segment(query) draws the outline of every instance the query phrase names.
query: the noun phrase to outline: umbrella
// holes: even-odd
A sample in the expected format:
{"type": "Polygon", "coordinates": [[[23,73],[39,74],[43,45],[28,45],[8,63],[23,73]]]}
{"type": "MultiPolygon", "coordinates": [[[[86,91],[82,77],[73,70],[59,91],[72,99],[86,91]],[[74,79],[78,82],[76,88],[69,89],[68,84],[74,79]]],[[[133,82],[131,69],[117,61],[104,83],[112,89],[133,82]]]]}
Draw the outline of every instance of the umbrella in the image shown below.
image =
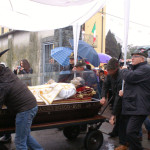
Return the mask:
{"type": "MultiPolygon", "coordinates": [[[[97,53],[93,47],[87,43],[81,40],[79,40],[78,47],[78,55],[83,58],[84,58],[93,65],[93,66],[98,67],[100,63],[99,58],[97,53]]],[[[73,43],[74,43],[72,39],[70,40],[69,41],[72,47],[74,46],[73,43]]]]}
{"type": "Polygon", "coordinates": [[[112,57],[109,55],[102,53],[98,53],[98,58],[99,56],[100,63],[108,63],[108,62],[112,57]]]}
{"type": "Polygon", "coordinates": [[[7,49],[1,52],[0,53],[0,57],[6,52],[10,49],[7,49]]]}
{"type": "Polygon", "coordinates": [[[71,48],[65,47],[58,47],[51,50],[51,57],[55,59],[57,62],[63,66],[65,66],[69,65],[69,57],[73,51],[71,48]]]}

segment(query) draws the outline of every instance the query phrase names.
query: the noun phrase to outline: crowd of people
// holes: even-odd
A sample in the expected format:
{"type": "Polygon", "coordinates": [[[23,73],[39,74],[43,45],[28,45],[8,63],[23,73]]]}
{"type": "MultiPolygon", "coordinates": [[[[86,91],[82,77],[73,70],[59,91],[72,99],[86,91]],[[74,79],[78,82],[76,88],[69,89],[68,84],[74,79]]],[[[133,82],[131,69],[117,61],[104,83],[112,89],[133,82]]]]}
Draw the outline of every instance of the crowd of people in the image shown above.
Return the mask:
{"type": "MultiPolygon", "coordinates": [[[[147,130],[148,140],[150,140],[150,117],[149,119],[150,111],[150,94],[149,96],[150,90],[150,78],[149,76],[150,66],[147,62],[147,55],[148,57],[147,50],[139,49],[132,53],[132,64],[128,68],[124,66],[120,65],[119,61],[115,58],[110,59],[107,65],[107,71],[108,75],[104,75],[104,70],[101,69],[97,70],[93,70],[97,77],[97,85],[99,96],[101,98],[100,102],[103,106],[107,100],[111,100],[112,114],[109,121],[114,127],[111,133],[109,133],[110,137],[119,137],[120,146],[116,147],[115,150],[127,150],[128,148],[131,150],[141,150],[143,149],[140,141],[142,140],[142,124],[144,123],[145,127],[147,130]],[[125,83],[123,86],[123,79],[125,83]],[[124,91],[121,90],[124,88],[124,91]]],[[[85,63],[83,67],[79,67],[73,64],[74,60],[72,54],[71,61],[71,66],[72,66],[70,70],[81,70],[79,71],[88,70],[85,63]]]]}
{"type": "MultiPolygon", "coordinates": [[[[70,59],[70,65],[65,67],[60,73],[58,82],[68,82],[72,80],[74,76],[78,77],[79,76],[83,78],[85,83],[84,84],[91,87],[96,91],[95,98],[100,99],[100,104],[103,105],[108,101],[112,101],[110,103],[112,107],[111,116],[109,120],[110,124],[115,125],[111,133],[109,133],[110,137],[114,137],[118,136],[119,140],[120,146],[116,147],[115,150],[127,150],[129,147],[129,150],[143,150],[141,143],[142,137],[142,124],[144,124],[147,130],[148,140],[150,140],[150,78],[149,74],[150,70],[150,66],[147,62],[147,51],[143,49],[138,49],[132,53],[132,64],[127,68],[126,66],[120,67],[119,59],[118,61],[115,57],[110,59],[107,65],[107,73],[106,75],[105,70],[101,69],[94,70],[88,65],[84,59],[78,60],[76,66],[74,63],[74,56],[72,52],[70,59]],[[74,74],[68,73],[68,71],[74,74]]],[[[0,65],[0,74],[1,78],[0,83],[0,90],[2,94],[0,96],[0,100],[1,108],[4,103],[9,110],[16,113],[16,133],[15,142],[17,150],[27,150],[28,148],[41,150],[43,149],[30,134],[30,129],[32,121],[36,114],[38,110],[36,99],[33,95],[29,90],[26,85],[22,83],[16,75],[19,74],[28,74],[33,73],[33,69],[30,66],[29,62],[25,59],[20,61],[20,65],[15,68],[13,72],[9,69],[4,66],[5,65],[0,65]]],[[[5,134],[0,138],[0,142],[7,142],[11,140],[11,134],[5,134]]]]}
{"type": "MultiPolygon", "coordinates": [[[[112,114],[109,121],[114,127],[111,133],[109,133],[110,137],[119,137],[120,146],[116,147],[115,150],[127,150],[128,148],[131,150],[141,150],[143,149],[140,141],[142,140],[142,124],[144,124],[147,130],[148,140],[150,140],[150,101],[150,78],[149,74],[150,70],[150,66],[147,62],[148,52],[142,48],[132,53],[132,63],[128,67],[120,65],[119,61],[115,58],[110,59],[107,65],[107,75],[104,74],[104,70],[100,69],[94,71],[96,76],[92,77],[97,79],[97,87],[98,91],[97,92],[99,96],[95,98],[101,98],[100,102],[103,106],[107,100],[112,102],[110,102],[112,108],[112,114]]],[[[70,64],[67,70],[88,71],[93,69],[87,69],[87,65],[82,63],[83,64],[77,63],[77,65],[74,65],[74,58],[73,53],[70,59],[70,64]]]]}
{"type": "Polygon", "coordinates": [[[124,66],[120,69],[118,60],[114,58],[113,58],[108,62],[107,67],[108,75],[105,80],[103,84],[102,93],[102,98],[100,102],[102,104],[106,103],[107,93],[109,88],[111,85],[113,99],[114,101],[113,105],[112,116],[109,121],[113,126],[115,122],[114,130],[113,128],[113,130],[110,135],[110,136],[114,137],[115,136],[119,136],[119,138],[120,146],[116,147],[115,150],[127,150],[129,147],[129,150],[143,150],[140,140],[142,139],[141,129],[142,127],[143,122],[144,123],[146,127],[148,136],[148,140],[150,140],[150,121],[149,117],[150,113],[150,78],[149,74],[150,70],[150,65],[148,64],[147,63],[147,59],[148,55],[146,50],[142,48],[141,48],[132,53],[132,63],[133,64],[128,67],[124,66]]]}

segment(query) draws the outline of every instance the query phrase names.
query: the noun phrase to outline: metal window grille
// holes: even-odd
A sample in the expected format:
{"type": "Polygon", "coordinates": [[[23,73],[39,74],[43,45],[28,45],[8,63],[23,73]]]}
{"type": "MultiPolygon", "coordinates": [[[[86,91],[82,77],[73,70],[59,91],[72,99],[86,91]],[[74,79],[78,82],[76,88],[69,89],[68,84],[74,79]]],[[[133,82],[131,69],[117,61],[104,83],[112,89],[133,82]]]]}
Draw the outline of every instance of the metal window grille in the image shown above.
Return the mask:
{"type": "Polygon", "coordinates": [[[51,56],[51,51],[53,48],[53,43],[49,43],[51,44],[46,44],[45,47],[45,62],[43,63],[45,63],[44,67],[45,73],[52,72],[59,72],[60,70],[60,66],[51,56]]]}

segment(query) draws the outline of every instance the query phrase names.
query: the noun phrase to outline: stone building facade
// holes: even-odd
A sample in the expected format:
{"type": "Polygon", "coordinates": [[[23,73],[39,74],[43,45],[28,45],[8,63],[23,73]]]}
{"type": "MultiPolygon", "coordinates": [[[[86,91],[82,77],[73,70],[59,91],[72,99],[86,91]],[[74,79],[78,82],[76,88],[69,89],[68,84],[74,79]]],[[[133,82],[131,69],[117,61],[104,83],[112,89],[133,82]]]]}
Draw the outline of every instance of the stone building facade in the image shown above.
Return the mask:
{"type": "Polygon", "coordinates": [[[27,59],[33,69],[33,74],[31,75],[26,75],[27,77],[26,78],[30,77],[32,79],[31,83],[32,85],[45,83],[48,79],[53,78],[56,80],[58,72],[61,70],[61,66],[55,61],[53,63],[50,61],[51,57],[51,49],[52,49],[59,46],[70,47],[69,40],[69,39],[73,38],[73,36],[72,27],[67,27],[60,30],[43,31],[37,32],[17,31],[11,31],[6,33],[2,35],[0,35],[0,51],[4,50],[8,48],[11,49],[1,57],[0,62],[3,62],[13,71],[15,67],[19,65],[21,59],[27,59]],[[60,43],[60,39],[61,41],[61,46],[60,43]]]}

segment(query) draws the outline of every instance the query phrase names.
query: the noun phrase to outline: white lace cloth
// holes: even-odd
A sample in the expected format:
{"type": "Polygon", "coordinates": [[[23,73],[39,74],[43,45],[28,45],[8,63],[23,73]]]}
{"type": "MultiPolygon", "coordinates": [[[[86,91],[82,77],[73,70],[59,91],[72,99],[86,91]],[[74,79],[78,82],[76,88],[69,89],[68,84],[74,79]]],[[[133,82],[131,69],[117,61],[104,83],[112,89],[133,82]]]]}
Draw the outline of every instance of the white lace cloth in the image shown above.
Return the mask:
{"type": "Polygon", "coordinates": [[[66,99],[76,94],[76,90],[75,86],[71,83],[53,83],[51,84],[42,85],[34,86],[30,86],[28,87],[32,93],[33,93],[37,100],[37,102],[39,102],[44,101],[47,105],[51,104],[54,100],[66,99]]]}

